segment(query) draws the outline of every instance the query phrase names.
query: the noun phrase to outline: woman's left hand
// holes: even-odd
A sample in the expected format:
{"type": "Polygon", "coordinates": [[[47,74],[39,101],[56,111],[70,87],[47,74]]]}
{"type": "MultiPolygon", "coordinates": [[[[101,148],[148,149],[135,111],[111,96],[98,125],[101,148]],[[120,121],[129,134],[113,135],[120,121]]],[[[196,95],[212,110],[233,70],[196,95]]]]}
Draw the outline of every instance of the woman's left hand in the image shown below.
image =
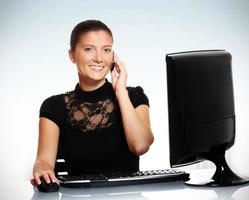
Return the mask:
{"type": "Polygon", "coordinates": [[[120,60],[116,54],[114,54],[114,59],[115,65],[114,69],[111,73],[112,79],[112,85],[116,95],[118,95],[122,93],[123,92],[127,92],[126,89],[127,78],[128,76],[124,62],[120,60]]]}

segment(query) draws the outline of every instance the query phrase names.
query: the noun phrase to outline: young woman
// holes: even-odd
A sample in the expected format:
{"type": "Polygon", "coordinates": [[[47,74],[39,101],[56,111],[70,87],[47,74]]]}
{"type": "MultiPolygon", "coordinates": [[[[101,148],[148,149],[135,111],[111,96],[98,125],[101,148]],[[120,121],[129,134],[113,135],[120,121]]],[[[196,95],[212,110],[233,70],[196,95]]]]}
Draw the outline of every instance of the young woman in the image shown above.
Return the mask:
{"type": "Polygon", "coordinates": [[[37,156],[33,169],[33,174],[32,185],[39,185],[41,182],[41,177],[43,177],[47,183],[54,182],[59,183],[54,171],[58,147],[59,146],[66,163],[68,174],[76,174],[93,172],[126,171],[130,170],[135,171],[139,170],[139,156],[147,152],[153,141],[153,135],[150,127],[149,112],[149,102],[141,87],[127,87],[127,73],[125,65],[113,51],[113,38],[111,30],[101,21],[93,20],[88,20],[80,23],[74,28],[71,34],[69,56],[72,62],[76,64],[79,80],[74,90],[62,94],[51,96],[44,101],[40,109],[39,132],[39,138],[37,156]],[[105,78],[110,71],[111,75],[111,83],[105,78]],[[111,69],[114,62],[114,70],[111,69]]]}

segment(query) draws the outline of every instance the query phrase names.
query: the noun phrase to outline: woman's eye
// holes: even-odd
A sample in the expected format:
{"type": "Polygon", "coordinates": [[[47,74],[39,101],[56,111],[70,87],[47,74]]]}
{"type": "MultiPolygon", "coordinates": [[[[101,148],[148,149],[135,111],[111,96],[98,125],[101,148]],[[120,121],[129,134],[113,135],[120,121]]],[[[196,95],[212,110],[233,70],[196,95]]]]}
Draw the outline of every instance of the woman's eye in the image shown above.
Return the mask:
{"type": "Polygon", "coordinates": [[[104,49],[105,52],[111,52],[113,50],[109,49],[104,49]]]}
{"type": "Polygon", "coordinates": [[[89,48],[85,48],[84,51],[88,52],[92,50],[92,48],[88,47],[89,48]]]}

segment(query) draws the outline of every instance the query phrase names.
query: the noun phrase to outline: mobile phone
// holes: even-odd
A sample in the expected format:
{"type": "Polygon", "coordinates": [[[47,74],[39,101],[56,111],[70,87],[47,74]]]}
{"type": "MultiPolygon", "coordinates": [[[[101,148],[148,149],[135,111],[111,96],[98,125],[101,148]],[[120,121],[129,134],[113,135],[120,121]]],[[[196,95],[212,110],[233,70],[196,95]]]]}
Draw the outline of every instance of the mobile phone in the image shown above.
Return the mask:
{"type": "Polygon", "coordinates": [[[111,73],[114,69],[115,67],[114,54],[114,50],[113,53],[113,59],[112,64],[110,69],[111,73]]]}
{"type": "Polygon", "coordinates": [[[112,64],[110,69],[111,73],[113,71],[115,66],[115,62],[112,62],[112,64]]]}

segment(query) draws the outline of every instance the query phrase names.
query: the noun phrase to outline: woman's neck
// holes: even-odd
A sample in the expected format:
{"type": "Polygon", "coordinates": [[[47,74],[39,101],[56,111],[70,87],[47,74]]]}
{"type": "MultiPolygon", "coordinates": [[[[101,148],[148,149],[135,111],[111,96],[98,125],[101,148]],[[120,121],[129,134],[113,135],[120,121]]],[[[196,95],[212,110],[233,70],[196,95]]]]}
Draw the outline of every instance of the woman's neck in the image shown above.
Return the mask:
{"type": "Polygon", "coordinates": [[[84,91],[92,91],[97,89],[104,85],[106,81],[106,79],[105,79],[98,81],[91,80],[87,81],[88,80],[83,80],[80,78],[79,77],[79,82],[80,88],[84,91]]]}

